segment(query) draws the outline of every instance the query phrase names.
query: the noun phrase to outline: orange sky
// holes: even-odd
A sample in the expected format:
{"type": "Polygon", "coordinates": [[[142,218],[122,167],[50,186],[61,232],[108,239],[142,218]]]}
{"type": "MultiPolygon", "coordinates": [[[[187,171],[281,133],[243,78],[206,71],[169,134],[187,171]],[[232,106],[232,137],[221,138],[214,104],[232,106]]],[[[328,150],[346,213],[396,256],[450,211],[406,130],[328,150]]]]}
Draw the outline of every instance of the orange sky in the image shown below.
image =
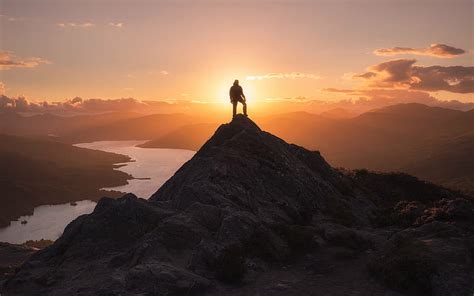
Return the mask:
{"type": "Polygon", "coordinates": [[[141,100],[185,100],[203,102],[227,102],[228,88],[234,79],[240,79],[250,102],[302,98],[332,101],[350,98],[371,97],[373,90],[409,90],[427,93],[439,99],[473,102],[474,79],[472,1],[308,1],[264,1],[179,0],[175,1],[88,0],[76,1],[63,0],[27,1],[0,0],[0,52],[0,93],[13,97],[23,95],[32,100],[62,101],[78,96],[84,98],[116,98],[131,97],[141,100]]]}

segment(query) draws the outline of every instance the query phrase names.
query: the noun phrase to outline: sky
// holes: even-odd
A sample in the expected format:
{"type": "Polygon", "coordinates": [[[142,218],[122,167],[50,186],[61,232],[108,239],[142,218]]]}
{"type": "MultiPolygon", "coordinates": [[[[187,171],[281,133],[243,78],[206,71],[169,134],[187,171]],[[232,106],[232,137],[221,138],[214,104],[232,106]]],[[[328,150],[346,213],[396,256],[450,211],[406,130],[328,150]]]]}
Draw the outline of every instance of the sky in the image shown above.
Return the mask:
{"type": "Polygon", "coordinates": [[[430,96],[440,100],[458,100],[462,102],[474,102],[474,81],[473,2],[469,0],[424,1],[392,0],[334,0],[330,1],[266,0],[178,0],[174,1],[128,0],[0,0],[0,93],[10,97],[24,96],[32,101],[66,101],[75,97],[108,99],[133,98],[139,100],[211,102],[228,102],[228,90],[234,79],[239,79],[250,102],[262,100],[310,100],[336,101],[343,99],[371,98],[382,91],[399,96],[418,94],[430,96]]]}

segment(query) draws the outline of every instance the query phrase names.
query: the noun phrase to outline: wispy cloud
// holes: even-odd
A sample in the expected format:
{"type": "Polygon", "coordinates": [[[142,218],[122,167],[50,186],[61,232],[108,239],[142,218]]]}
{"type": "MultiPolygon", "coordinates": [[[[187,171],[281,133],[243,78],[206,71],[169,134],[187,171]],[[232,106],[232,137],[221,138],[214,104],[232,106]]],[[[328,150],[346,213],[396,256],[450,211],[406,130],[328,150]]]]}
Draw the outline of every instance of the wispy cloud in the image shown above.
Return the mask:
{"type": "Polygon", "coordinates": [[[118,23],[113,22],[109,22],[108,25],[114,27],[119,28],[123,28],[124,24],[121,22],[116,22],[118,23]]]}
{"type": "Polygon", "coordinates": [[[148,71],[147,74],[150,75],[157,75],[157,74],[161,75],[166,76],[170,74],[167,70],[162,70],[158,71],[148,71]]]}
{"type": "Polygon", "coordinates": [[[321,90],[325,92],[340,93],[352,93],[356,91],[357,90],[350,89],[346,89],[330,88],[324,88],[321,90]]]}
{"type": "Polygon", "coordinates": [[[33,68],[38,66],[41,64],[50,64],[50,62],[49,61],[42,58],[37,57],[23,58],[16,57],[15,55],[10,52],[6,51],[2,52],[0,52],[0,70],[7,70],[15,68],[33,68]]]}
{"type": "Polygon", "coordinates": [[[408,54],[415,55],[419,55],[436,57],[441,58],[452,58],[459,55],[466,53],[466,51],[462,49],[451,46],[444,44],[432,44],[426,48],[419,48],[399,47],[376,49],[373,53],[380,56],[388,56],[408,54]]]}
{"type": "Polygon", "coordinates": [[[61,23],[57,23],[57,26],[63,28],[91,28],[97,26],[93,23],[89,22],[80,23],[70,22],[67,23],[63,22],[61,23]]]}
{"type": "Polygon", "coordinates": [[[265,98],[264,101],[269,102],[297,102],[301,103],[306,102],[310,102],[311,100],[312,99],[302,96],[299,96],[295,97],[279,97],[265,98]]]}
{"type": "Polygon", "coordinates": [[[11,16],[0,14],[0,18],[8,21],[11,22],[23,21],[27,18],[23,17],[19,17],[11,16]]]}
{"type": "Polygon", "coordinates": [[[323,78],[320,75],[297,72],[292,72],[288,73],[270,73],[262,75],[255,75],[247,76],[246,79],[251,81],[255,80],[272,79],[293,79],[302,78],[315,79],[319,79],[323,78]]]}

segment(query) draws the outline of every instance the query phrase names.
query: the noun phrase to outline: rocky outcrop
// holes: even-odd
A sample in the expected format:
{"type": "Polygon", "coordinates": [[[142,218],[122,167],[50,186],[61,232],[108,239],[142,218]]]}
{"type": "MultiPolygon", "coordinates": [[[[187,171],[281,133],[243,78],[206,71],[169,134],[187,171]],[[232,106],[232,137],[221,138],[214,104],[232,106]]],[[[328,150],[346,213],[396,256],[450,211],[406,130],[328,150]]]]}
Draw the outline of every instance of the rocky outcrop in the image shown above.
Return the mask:
{"type": "Polygon", "coordinates": [[[79,217],[68,226],[63,234],[54,244],[31,257],[4,286],[5,295],[187,295],[195,294],[228,295],[256,294],[267,295],[313,295],[322,294],[345,295],[359,291],[361,296],[369,289],[375,295],[396,295],[407,292],[431,293],[438,295],[450,289],[460,295],[473,289],[470,279],[472,275],[472,201],[456,193],[430,185],[432,195],[427,200],[406,195],[409,187],[424,192],[426,183],[410,179],[410,186],[390,194],[390,202],[384,202],[383,189],[403,187],[394,180],[380,179],[388,185],[377,189],[363,178],[333,169],[319,154],[288,143],[262,130],[246,117],[238,116],[231,123],[222,125],[192,159],[188,162],[147,201],[130,194],[116,200],[104,198],[98,204],[92,214],[79,217]],[[392,216],[402,215],[403,223],[379,224],[381,209],[392,216]]]}
{"type": "Polygon", "coordinates": [[[29,257],[37,251],[38,249],[25,245],[19,245],[0,242],[0,285],[2,285],[4,281],[14,274],[16,269],[29,257]]]}

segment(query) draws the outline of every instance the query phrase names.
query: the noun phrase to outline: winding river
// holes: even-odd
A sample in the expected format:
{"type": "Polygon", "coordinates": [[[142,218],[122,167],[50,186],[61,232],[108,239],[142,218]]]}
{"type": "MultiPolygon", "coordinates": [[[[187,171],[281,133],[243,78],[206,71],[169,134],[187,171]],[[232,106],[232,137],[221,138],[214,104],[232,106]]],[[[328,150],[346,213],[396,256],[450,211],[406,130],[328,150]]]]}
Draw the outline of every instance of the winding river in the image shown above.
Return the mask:
{"type": "MultiPolygon", "coordinates": [[[[101,141],[97,142],[76,144],[78,147],[122,154],[130,156],[134,161],[126,163],[118,169],[129,174],[138,179],[129,180],[128,184],[122,186],[107,188],[103,188],[133,193],[139,197],[147,199],[188,160],[195,154],[195,151],[176,149],[142,148],[135,146],[145,141],[101,141]]],[[[57,239],[62,233],[66,225],[79,216],[85,214],[92,212],[96,204],[95,202],[87,200],[77,202],[74,206],[70,204],[50,205],[43,205],[34,209],[33,215],[20,217],[17,221],[12,221],[10,226],[0,229],[0,241],[12,243],[22,243],[28,240],[48,239],[53,240],[57,239]],[[26,221],[26,224],[22,224],[21,221],[26,221]]]]}

